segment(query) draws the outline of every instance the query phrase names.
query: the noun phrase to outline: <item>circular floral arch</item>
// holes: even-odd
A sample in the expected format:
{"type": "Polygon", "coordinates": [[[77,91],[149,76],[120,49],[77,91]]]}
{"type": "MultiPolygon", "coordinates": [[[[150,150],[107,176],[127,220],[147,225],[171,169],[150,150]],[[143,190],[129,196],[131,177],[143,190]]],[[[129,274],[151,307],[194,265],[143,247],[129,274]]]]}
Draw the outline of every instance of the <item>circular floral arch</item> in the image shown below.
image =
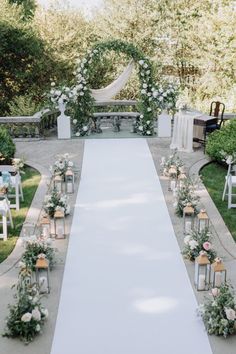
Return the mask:
{"type": "Polygon", "coordinates": [[[175,89],[168,84],[164,89],[162,86],[154,84],[153,75],[153,69],[151,61],[137,48],[132,44],[114,39],[113,41],[101,42],[95,45],[92,49],[88,51],[86,55],[83,59],[78,61],[78,67],[76,70],[76,74],[77,82],[73,89],[73,92],[76,98],[73,106],[74,114],[73,121],[77,136],[87,134],[89,124],[94,110],[94,101],[88,84],[89,78],[93,71],[94,66],[107,51],[112,51],[124,53],[135,62],[138,67],[138,74],[140,83],[139,98],[139,106],[140,118],[138,127],[138,132],[144,135],[150,136],[154,134],[154,117],[157,109],[162,110],[166,108],[171,108],[175,103],[175,89]]]}

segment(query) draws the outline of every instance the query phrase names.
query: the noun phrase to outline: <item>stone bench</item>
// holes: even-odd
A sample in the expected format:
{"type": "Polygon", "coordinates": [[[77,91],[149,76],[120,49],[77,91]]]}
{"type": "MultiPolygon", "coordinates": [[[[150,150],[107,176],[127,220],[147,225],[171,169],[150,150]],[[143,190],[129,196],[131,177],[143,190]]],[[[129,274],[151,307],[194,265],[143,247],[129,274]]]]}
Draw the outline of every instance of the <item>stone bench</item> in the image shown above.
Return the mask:
{"type": "Polygon", "coordinates": [[[121,122],[121,118],[127,119],[131,118],[133,121],[132,126],[133,124],[133,132],[135,132],[135,127],[140,116],[140,112],[95,112],[97,113],[93,113],[93,117],[92,118],[94,125],[93,131],[99,133],[103,132],[102,131],[101,126],[101,119],[105,118],[112,119],[113,129],[114,127],[114,132],[119,132],[120,130],[121,122]]]}

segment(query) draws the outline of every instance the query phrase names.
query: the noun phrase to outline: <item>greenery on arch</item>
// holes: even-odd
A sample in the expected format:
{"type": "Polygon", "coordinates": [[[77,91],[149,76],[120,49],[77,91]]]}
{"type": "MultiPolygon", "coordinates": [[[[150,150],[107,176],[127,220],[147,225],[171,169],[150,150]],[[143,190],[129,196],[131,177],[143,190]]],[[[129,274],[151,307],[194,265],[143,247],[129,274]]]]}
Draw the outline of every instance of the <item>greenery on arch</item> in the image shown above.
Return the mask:
{"type": "Polygon", "coordinates": [[[93,100],[88,85],[89,77],[92,73],[93,67],[107,51],[121,52],[125,54],[135,62],[138,67],[138,72],[140,84],[139,100],[140,120],[138,130],[141,134],[149,136],[154,134],[154,125],[153,125],[155,113],[157,109],[161,110],[167,108],[171,109],[175,104],[176,95],[173,87],[167,84],[165,88],[159,87],[154,83],[152,63],[139,49],[132,44],[117,40],[116,40],[96,44],[79,63],[76,73],[77,81],[76,88],[78,100],[77,98],[74,120],[75,125],[77,129],[77,135],[83,135],[87,132],[86,128],[93,111],[93,100]]]}

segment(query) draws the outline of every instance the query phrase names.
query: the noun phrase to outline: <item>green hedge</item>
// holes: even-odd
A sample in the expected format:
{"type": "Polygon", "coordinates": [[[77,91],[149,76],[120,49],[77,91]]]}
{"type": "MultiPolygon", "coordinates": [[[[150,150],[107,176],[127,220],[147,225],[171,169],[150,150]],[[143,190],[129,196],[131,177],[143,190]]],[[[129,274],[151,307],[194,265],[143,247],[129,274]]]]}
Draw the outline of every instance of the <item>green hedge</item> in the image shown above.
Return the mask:
{"type": "Polygon", "coordinates": [[[236,120],[232,120],[220,129],[210,134],[207,140],[206,151],[209,156],[213,159],[218,161],[223,159],[222,158],[221,151],[224,151],[230,155],[231,154],[235,152],[236,152],[236,120]]]}
{"type": "Polygon", "coordinates": [[[6,129],[0,127],[0,164],[9,164],[11,163],[11,159],[14,157],[15,151],[16,150],[15,145],[11,137],[6,129]]]}

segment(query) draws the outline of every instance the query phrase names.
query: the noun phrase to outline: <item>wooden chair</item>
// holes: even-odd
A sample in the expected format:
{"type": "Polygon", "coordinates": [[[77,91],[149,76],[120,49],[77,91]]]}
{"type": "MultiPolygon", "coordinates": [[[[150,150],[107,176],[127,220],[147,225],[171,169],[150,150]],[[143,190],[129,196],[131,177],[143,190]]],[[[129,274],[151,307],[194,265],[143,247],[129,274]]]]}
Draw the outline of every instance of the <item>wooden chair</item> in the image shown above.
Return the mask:
{"type": "Polygon", "coordinates": [[[210,133],[217,129],[220,129],[224,119],[225,104],[221,102],[217,101],[215,101],[211,102],[209,117],[210,116],[217,118],[217,122],[214,124],[208,125],[206,128],[206,133],[210,133]]]}

